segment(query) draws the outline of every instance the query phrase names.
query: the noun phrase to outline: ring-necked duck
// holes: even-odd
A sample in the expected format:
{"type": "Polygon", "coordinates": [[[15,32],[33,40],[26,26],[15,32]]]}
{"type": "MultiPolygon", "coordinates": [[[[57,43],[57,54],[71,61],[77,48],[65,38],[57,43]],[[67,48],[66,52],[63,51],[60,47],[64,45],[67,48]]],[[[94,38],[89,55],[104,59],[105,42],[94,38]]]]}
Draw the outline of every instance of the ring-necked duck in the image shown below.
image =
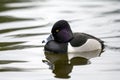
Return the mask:
{"type": "MultiPolygon", "coordinates": [[[[84,33],[73,33],[70,27],[70,26],[67,21],[63,20],[61,20],[57,22],[53,25],[53,27],[51,31],[52,35],[51,33],[47,39],[47,43],[46,43],[44,48],[46,52],[47,51],[58,53],[62,53],[73,52],[86,52],[96,50],[100,50],[102,51],[104,47],[103,41],[91,35],[84,33]]],[[[45,42],[44,40],[43,43],[45,42]]]]}

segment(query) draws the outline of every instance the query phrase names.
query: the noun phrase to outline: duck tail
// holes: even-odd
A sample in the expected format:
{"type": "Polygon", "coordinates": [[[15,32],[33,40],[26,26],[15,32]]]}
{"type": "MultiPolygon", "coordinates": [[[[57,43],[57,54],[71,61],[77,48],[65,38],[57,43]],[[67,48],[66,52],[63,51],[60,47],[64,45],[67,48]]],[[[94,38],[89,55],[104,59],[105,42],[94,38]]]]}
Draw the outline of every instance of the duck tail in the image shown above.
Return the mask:
{"type": "Polygon", "coordinates": [[[99,39],[99,40],[101,44],[101,51],[99,55],[100,57],[101,55],[104,51],[105,48],[104,41],[103,41],[99,39]]]}

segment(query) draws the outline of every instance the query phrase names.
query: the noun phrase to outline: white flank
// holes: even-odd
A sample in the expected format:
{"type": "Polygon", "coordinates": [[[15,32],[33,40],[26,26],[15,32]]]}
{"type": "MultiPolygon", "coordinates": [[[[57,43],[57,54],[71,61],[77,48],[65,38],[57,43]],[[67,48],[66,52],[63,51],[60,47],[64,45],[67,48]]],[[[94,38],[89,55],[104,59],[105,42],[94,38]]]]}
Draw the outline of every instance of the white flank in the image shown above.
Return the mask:
{"type": "Polygon", "coordinates": [[[86,43],[79,47],[72,47],[69,42],[68,48],[68,52],[86,52],[96,50],[101,49],[101,47],[102,47],[100,42],[94,39],[88,39],[86,43]]]}

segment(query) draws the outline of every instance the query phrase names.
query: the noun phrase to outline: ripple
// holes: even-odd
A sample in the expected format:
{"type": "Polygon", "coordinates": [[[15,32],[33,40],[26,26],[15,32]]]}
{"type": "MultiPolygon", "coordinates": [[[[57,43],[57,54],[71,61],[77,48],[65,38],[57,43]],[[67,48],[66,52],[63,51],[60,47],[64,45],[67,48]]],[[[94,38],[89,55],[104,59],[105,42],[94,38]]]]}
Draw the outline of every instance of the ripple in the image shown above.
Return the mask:
{"type": "Polygon", "coordinates": [[[2,67],[1,69],[0,67],[0,72],[26,72],[30,71],[31,73],[31,71],[40,70],[44,70],[46,68],[22,68],[10,67],[2,67]]]}
{"type": "Polygon", "coordinates": [[[114,36],[112,36],[100,37],[103,39],[114,38],[120,38],[120,36],[118,35],[114,36]]]}
{"type": "Polygon", "coordinates": [[[39,45],[41,46],[31,45],[16,45],[18,46],[14,46],[2,47],[0,48],[0,52],[1,51],[14,50],[18,50],[23,49],[34,48],[43,47],[45,46],[39,45]]]}
{"type": "Polygon", "coordinates": [[[34,26],[21,28],[9,28],[0,30],[0,34],[9,33],[10,32],[22,30],[31,29],[37,28],[44,27],[50,24],[43,24],[45,25],[34,26]]]}
{"type": "Polygon", "coordinates": [[[19,63],[28,62],[26,61],[22,61],[10,60],[0,60],[0,64],[6,64],[15,63],[19,63]]]}
{"type": "Polygon", "coordinates": [[[101,5],[83,5],[79,7],[89,8],[93,8],[104,7],[101,5]]]}
{"type": "Polygon", "coordinates": [[[72,19],[67,21],[70,23],[77,22],[78,21],[82,21],[82,19],[72,19]]]}
{"type": "Polygon", "coordinates": [[[102,13],[102,15],[108,15],[119,14],[120,13],[120,9],[117,9],[115,10],[102,13]]]}
{"type": "Polygon", "coordinates": [[[9,16],[0,16],[0,23],[11,22],[16,21],[20,21],[29,20],[33,20],[33,19],[21,18],[17,18],[9,16]]]}
{"type": "Polygon", "coordinates": [[[115,71],[119,72],[120,70],[120,69],[107,69],[105,70],[101,70],[104,71],[112,71],[117,72],[115,71]]]}
{"type": "Polygon", "coordinates": [[[29,37],[34,36],[47,35],[51,33],[31,33],[33,34],[30,33],[28,34],[23,34],[11,35],[8,36],[18,38],[25,37],[29,37]]]}
{"type": "Polygon", "coordinates": [[[0,11],[4,11],[16,9],[22,9],[36,7],[34,6],[27,6],[23,7],[25,6],[21,7],[8,7],[3,5],[5,4],[0,4],[0,11]]]}
{"type": "Polygon", "coordinates": [[[72,13],[76,13],[73,11],[67,10],[63,10],[59,12],[62,13],[68,13],[66,14],[70,13],[68,14],[72,13]]]}
{"type": "Polygon", "coordinates": [[[0,3],[8,3],[19,2],[23,2],[23,0],[22,1],[20,0],[0,0],[0,3]]]}
{"type": "Polygon", "coordinates": [[[120,22],[120,19],[116,19],[116,20],[113,21],[115,22],[120,22]]]}
{"type": "MultiPolygon", "coordinates": [[[[4,11],[16,9],[20,9],[31,8],[36,7],[36,5],[31,5],[23,6],[25,5],[21,6],[10,7],[9,4],[13,4],[18,3],[20,4],[28,2],[34,2],[32,0],[0,0],[0,11],[4,11]]],[[[42,2],[47,0],[34,0],[35,3],[36,1],[39,2],[37,1],[42,1],[42,2]]]]}
{"type": "Polygon", "coordinates": [[[6,47],[15,45],[24,43],[26,42],[0,42],[0,49],[2,47],[6,47]]]}
{"type": "Polygon", "coordinates": [[[107,48],[111,50],[118,51],[120,51],[120,47],[112,46],[106,45],[107,48]]]}
{"type": "Polygon", "coordinates": [[[120,0],[91,0],[94,1],[103,1],[107,2],[105,1],[110,2],[117,2],[115,1],[119,2],[120,0]]]}
{"type": "Polygon", "coordinates": [[[3,67],[5,68],[0,68],[0,72],[5,72],[16,71],[20,71],[18,72],[22,71],[26,71],[23,69],[19,68],[7,67],[3,67]]]}

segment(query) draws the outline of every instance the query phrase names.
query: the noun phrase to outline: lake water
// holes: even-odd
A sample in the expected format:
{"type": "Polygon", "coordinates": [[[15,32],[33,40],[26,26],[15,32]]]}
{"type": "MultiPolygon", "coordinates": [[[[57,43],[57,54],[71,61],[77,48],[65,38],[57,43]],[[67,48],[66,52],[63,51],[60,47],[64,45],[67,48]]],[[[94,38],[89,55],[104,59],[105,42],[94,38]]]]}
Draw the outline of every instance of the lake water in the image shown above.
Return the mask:
{"type": "Polygon", "coordinates": [[[66,79],[73,80],[119,80],[120,78],[120,22],[120,0],[0,0],[0,80],[60,80],[66,79]],[[101,56],[99,51],[90,52],[86,53],[76,53],[76,55],[72,53],[68,54],[70,55],[64,54],[60,55],[44,53],[42,41],[44,39],[49,35],[53,24],[57,21],[62,19],[66,19],[65,20],[69,21],[70,24],[73,31],[74,32],[82,32],[90,34],[95,36],[101,39],[105,42],[105,49],[101,56]],[[52,62],[52,63],[56,62],[56,66],[52,66],[52,64],[48,62],[52,62]],[[80,57],[76,59],[72,59],[75,55],[80,57]],[[57,59],[59,60],[60,59],[59,63],[61,63],[61,65],[57,65],[57,59]],[[52,68],[61,68],[56,70],[52,68]],[[54,75],[57,73],[58,77],[54,75]],[[46,59],[46,58],[50,60],[48,61],[46,59]],[[67,73],[67,76],[63,76],[66,75],[67,73]]]}

